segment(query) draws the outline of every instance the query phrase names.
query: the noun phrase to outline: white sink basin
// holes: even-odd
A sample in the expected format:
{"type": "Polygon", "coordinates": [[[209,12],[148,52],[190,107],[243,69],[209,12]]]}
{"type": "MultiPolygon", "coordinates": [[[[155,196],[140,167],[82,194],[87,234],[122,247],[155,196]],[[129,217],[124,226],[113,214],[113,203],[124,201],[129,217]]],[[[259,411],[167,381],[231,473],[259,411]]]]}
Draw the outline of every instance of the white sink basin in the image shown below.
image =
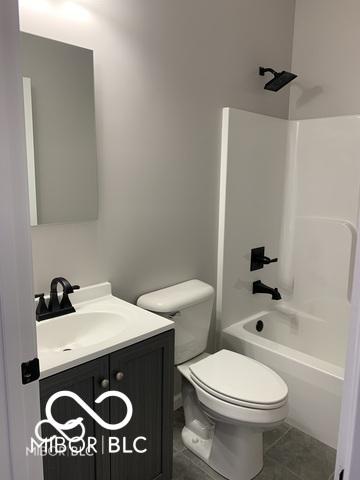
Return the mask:
{"type": "Polygon", "coordinates": [[[39,353],[52,352],[67,352],[98,344],[117,336],[126,328],[127,320],[121,315],[114,313],[109,313],[101,312],[77,313],[54,318],[50,321],[41,322],[38,326],[37,330],[37,334],[39,349],[39,353]]]}
{"type": "Polygon", "coordinates": [[[167,319],[144,310],[134,305],[114,297],[111,293],[111,286],[109,282],[79,289],[71,295],[71,300],[77,312],[36,323],[38,350],[38,354],[40,362],[41,379],[62,371],[92,360],[174,328],[174,323],[167,319]]]}

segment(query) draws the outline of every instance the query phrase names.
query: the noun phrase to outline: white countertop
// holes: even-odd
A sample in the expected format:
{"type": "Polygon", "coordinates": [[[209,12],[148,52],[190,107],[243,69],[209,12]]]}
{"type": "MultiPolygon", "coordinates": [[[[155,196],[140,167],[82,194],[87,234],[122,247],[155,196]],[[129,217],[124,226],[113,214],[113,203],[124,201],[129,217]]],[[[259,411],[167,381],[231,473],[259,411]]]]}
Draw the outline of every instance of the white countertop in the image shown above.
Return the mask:
{"type": "MultiPolygon", "coordinates": [[[[38,340],[38,352],[42,379],[121,349],[174,328],[174,322],[112,296],[110,282],[83,288],[71,295],[71,299],[75,308],[76,313],[37,322],[38,340]],[[103,314],[108,315],[112,314],[120,315],[122,319],[122,328],[112,336],[89,345],[81,346],[69,351],[61,351],[45,347],[41,342],[46,342],[46,332],[51,332],[52,326],[58,330],[63,327],[70,330],[72,323],[76,321],[80,314],[84,314],[83,319],[87,313],[93,316],[98,312],[100,319],[103,314]]],[[[101,329],[101,320],[99,324],[101,329]]]]}

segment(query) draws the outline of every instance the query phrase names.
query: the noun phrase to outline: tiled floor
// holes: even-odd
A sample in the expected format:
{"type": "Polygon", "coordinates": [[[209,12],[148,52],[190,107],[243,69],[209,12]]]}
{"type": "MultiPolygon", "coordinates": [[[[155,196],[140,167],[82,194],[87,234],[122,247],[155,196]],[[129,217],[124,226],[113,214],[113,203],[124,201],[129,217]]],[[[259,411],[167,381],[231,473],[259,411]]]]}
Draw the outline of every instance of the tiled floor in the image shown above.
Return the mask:
{"type": "MultiPolygon", "coordinates": [[[[336,451],[311,437],[288,425],[284,424],[275,430],[265,433],[264,438],[265,461],[263,471],[257,476],[255,480],[332,480],[335,466],[336,451]]],[[[183,446],[181,438],[181,430],[184,424],[183,411],[180,409],[175,412],[174,419],[174,459],[173,480],[224,480],[224,478],[215,472],[183,446]]]]}

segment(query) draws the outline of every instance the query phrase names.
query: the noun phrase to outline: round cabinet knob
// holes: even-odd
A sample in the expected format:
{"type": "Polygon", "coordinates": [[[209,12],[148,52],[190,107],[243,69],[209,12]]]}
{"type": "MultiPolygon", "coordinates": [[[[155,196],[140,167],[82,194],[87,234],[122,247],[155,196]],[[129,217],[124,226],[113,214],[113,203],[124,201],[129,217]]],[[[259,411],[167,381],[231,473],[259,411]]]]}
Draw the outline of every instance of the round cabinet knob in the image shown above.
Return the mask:
{"type": "Polygon", "coordinates": [[[115,375],[115,378],[117,382],[121,382],[122,381],[124,377],[124,373],[119,371],[119,373],[118,371],[115,375]]]}
{"type": "Polygon", "coordinates": [[[110,385],[110,381],[107,379],[103,379],[102,381],[101,379],[100,386],[104,389],[108,389],[108,388],[110,385]]]}

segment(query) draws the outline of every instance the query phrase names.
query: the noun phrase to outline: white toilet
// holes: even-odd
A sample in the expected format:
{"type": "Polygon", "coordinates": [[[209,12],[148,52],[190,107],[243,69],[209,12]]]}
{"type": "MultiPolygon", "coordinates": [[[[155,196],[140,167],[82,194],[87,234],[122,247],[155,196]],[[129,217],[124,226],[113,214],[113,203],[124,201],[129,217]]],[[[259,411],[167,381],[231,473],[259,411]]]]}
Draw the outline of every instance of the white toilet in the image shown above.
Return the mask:
{"type": "Polygon", "coordinates": [[[141,296],[137,303],[140,307],[175,320],[175,363],[182,376],[182,395],[185,417],[185,426],[182,432],[182,438],[186,447],[203,460],[212,468],[226,478],[232,480],[251,480],[263,469],[263,431],[272,429],[284,421],[288,412],[288,387],[281,377],[269,368],[258,362],[240,354],[225,350],[212,354],[205,353],[210,324],[214,298],[214,288],[198,280],[192,280],[141,296]]]}

